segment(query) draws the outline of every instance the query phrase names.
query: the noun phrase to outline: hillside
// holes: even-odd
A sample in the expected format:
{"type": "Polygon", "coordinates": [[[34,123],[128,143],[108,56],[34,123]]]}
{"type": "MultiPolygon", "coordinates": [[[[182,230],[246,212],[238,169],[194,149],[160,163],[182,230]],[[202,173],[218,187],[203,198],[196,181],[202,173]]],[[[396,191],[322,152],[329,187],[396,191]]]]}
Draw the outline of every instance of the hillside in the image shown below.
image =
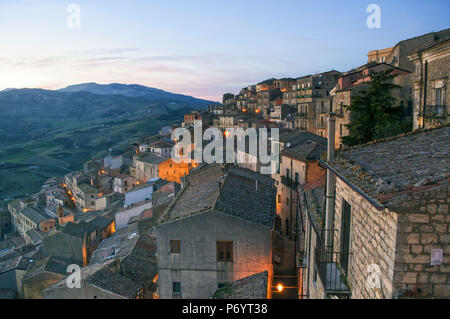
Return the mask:
{"type": "Polygon", "coordinates": [[[165,112],[177,110],[182,108],[197,109],[203,109],[212,102],[171,93],[156,89],[135,85],[129,85],[113,84],[109,85],[81,84],[56,91],[37,89],[9,89],[0,93],[0,145],[23,142],[43,134],[51,134],[55,131],[77,127],[76,123],[93,123],[100,124],[111,119],[131,119],[149,115],[157,116],[165,112]]]}
{"type": "Polygon", "coordinates": [[[162,125],[182,120],[183,115],[191,110],[204,109],[212,102],[136,85],[123,85],[119,84],[103,85],[89,83],[69,87],[56,91],[37,89],[8,89],[0,92],[0,201],[7,196],[17,197],[39,191],[42,182],[53,176],[62,176],[70,171],[80,169],[83,162],[92,158],[106,155],[111,147],[116,154],[123,151],[127,145],[145,136],[156,134],[162,125]]]}

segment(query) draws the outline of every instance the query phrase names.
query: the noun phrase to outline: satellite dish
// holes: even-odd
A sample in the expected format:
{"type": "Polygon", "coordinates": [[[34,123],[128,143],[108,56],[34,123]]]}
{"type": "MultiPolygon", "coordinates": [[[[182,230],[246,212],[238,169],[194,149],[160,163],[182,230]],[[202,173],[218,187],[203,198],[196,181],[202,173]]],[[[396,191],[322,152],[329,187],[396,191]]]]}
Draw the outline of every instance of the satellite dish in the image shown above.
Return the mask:
{"type": "Polygon", "coordinates": [[[291,144],[289,143],[287,143],[286,146],[286,148],[290,148],[291,144]]]}

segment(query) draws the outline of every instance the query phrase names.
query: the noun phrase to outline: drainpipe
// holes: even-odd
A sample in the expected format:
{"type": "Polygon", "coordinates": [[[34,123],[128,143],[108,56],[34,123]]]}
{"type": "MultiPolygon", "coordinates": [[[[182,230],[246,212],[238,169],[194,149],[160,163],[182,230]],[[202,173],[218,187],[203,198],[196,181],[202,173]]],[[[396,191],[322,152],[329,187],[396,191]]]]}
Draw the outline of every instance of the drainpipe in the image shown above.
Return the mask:
{"type": "MultiPolygon", "coordinates": [[[[332,247],[333,242],[333,238],[331,230],[333,229],[334,218],[335,200],[335,177],[333,173],[330,169],[327,169],[326,196],[326,207],[325,230],[325,243],[326,247],[332,247]]],[[[336,117],[335,113],[329,113],[327,120],[328,124],[327,130],[328,132],[327,161],[329,164],[335,160],[335,127],[336,117]]]]}
{"type": "Polygon", "coordinates": [[[422,110],[423,114],[422,119],[422,128],[426,127],[425,126],[425,123],[424,118],[425,120],[425,115],[427,100],[427,93],[428,85],[427,80],[428,82],[428,61],[425,61],[424,80],[424,86],[423,103],[422,110]]]}

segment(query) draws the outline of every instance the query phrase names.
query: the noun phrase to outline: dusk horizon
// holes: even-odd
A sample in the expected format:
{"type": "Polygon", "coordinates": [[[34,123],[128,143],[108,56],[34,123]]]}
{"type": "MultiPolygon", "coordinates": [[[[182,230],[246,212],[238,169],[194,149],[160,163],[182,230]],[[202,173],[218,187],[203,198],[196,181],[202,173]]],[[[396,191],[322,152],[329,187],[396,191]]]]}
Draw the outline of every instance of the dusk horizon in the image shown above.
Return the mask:
{"type": "Polygon", "coordinates": [[[222,2],[197,1],[187,4],[182,1],[149,4],[145,1],[134,1],[133,6],[112,2],[107,4],[91,1],[78,1],[80,12],[80,28],[67,28],[66,21],[70,16],[69,1],[35,1],[22,0],[12,2],[4,1],[0,2],[0,34],[2,38],[0,64],[3,76],[0,80],[0,91],[7,88],[27,88],[58,89],[73,84],[86,82],[137,84],[220,102],[222,94],[229,92],[236,94],[241,87],[270,78],[296,77],[323,72],[332,68],[343,72],[363,64],[365,55],[371,50],[394,46],[398,41],[447,28],[450,5],[449,1],[377,1],[381,8],[381,28],[369,29],[366,25],[368,1],[360,1],[356,4],[339,3],[329,0],[320,6],[289,0],[258,6],[255,1],[226,3],[222,2]],[[272,19],[273,15],[283,16],[282,22],[272,19]],[[403,24],[405,20],[414,21],[414,26],[403,24]],[[283,49],[283,55],[276,54],[283,49]]]}

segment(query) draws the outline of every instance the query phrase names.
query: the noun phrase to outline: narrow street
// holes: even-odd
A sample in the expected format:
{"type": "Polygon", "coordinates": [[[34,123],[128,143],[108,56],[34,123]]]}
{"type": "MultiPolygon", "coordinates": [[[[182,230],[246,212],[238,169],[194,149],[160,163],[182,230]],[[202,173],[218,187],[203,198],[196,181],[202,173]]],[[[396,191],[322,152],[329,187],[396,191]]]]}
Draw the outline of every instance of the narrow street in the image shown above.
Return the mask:
{"type": "Polygon", "coordinates": [[[298,286],[296,273],[295,258],[295,243],[287,238],[288,237],[278,237],[277,240],[283,240],[277,248],[279,249],[278,255],[280,256],[280,263],[275,263],[274,267],[273,290],[273,299],[298,299],[298,286]],[[280,292],[277,291],[277,286],[281,284],[283,286],[283,290],[280,292]]]}

